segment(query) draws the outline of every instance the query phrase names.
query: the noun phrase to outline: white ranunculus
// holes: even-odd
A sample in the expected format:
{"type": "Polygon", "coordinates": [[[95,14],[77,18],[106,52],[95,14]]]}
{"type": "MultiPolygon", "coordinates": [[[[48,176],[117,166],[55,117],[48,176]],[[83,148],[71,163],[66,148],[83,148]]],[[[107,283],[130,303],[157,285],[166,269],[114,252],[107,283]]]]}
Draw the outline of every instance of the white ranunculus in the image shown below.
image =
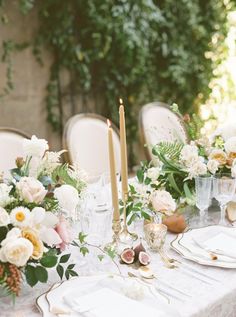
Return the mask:
{"type": "Polygon", "coordinates": [[[8,262],[17,266],[18,267],[20,267],[24,266],[32,255],[33,251],[33,244],[28,240],[24,238],[20,237],[20,238],[15,239],[9,238],[11,239],[4,239],[6,240],[0,251],[0,261],[4,262],[8,262]]]}
{"type": "Polygon", "coordinates": [[[211,174],[215,174],[217,171],[219,167],[219,162],[217,160],[211,159],[213,160],[209,160],[207,164],[207,167],[211,174]]]}
{"type": "Polygon", "coordinates": [[[168,192],[164,190],[157,190],[152,193],[151,198],[152,205],[155,211],[159,212],[163,212],[167,214],[169,214],[173,213],[176,209],[176,205],[175,201],[169,192],[168,192]]]}
{"type": "Polygon", "coordinates": [[[10,192],[12,188],[12,186],[9,186],[3,183],[0,183],[0,207],[4,207],[8,204],[12,202],[15,199],[11,197],[10,196],[10,192]]]}
{"type": "Polygon", "coordinates": [[[157,167],[152,167],[148,169],[147,172],[147,177],[151,179],[153,181],[157,180],[158,176],[159,178],[160,173],[160,169],[157,167]]]}
{"type": "Polygon", "coordinates": [[[42,223],[45,217],[45,213],[46,213],[45,209],[41,207],[36,207],[32,209],[31,214],[31,221],[33,226],[37,225],[42,223]]]}
{"type": "Polygon", "coordinates": [[[10,217],[6,210],[4,208],[0,207],[0,227],[5,226],[7,226],[10,222],[10,217]]]}
{"type": "Polygon", "coordinates": [[[186,144],[188,145],[184,145],[183,149],[181,151],[180,155],[180,159],[185,166],[189,167],[195,163],[199,158],[198,154],[198,150],[197,146],[193,145],[186,144]]]}
{"type": "Polygon", "coordinates": [[[41,203],[46,195],[47,194],[47,190],[44,187],[41,182],[36,179],[32,177],[22,177],[16,186],[22,199],[29,203],[41,203]]]}
{"type": "Polygon", "coordinates": [[[39,236],[42,241],[50,247],[53,247],[62,243],[62,240],[57,232],[52,228],[49,228],[45,227],[40,230],[39,236]]]}
{"type": "Polygon", "coordinates": [[[197,176],[204,175],[207,173],[207,165],[200,160],[196,162],[188,169],[189,175],[189,179],[193,179],[192,178],[197,176]]]}
{"type": "Polygon", "coordinates": [[[79,202],[79,197],[78,192],[73,186],[69,185],[63,185],[55,189],[54,194],[55,198],[58,200],[60,208],[69,213],[73,213],[75,209],[79,202]]]}
{"type": "Polygon", "coordinates": [[[25,156],[42,158],[46,150],[48,150],[48,142],[44,139],[38,139],[34,134],[31,139],[32,140],[24,139],[23,142],[23,149],[25,156]]]}
{"type": "Polygon", "coordinates": [[[234,137],[229,138],[227,141],[226,140],[224,147],[225,145],[225,149],[227,153],[236,153],[236,136],[234,137]]]}

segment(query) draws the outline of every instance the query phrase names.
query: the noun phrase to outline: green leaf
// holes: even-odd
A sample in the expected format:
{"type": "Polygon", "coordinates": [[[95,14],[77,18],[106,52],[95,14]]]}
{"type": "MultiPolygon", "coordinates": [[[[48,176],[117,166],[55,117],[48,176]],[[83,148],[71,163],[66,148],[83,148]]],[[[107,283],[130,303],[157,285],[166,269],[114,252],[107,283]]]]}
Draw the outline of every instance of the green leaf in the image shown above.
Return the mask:
{"type": "Polygon", "coordinates": [[[137,176],[139,183],[143,183],[144,179],[144,174],[142,170],[141,169],[137,171],[137,176]]]}
{"type": "Polygon", "coordinates": [[[177,192],[178,192],[179,195],[182,195],[182,193],[177,184],[174,178],[173,173],[169,173],[171,174],[168,174],[168,179],[172,188],[177,192]]]}
{"type": "Polygon", "coordinates": [[[87,235],[82,232],[80,232],[78,238],[81,244],[84,243],[87,236],[87,235]]]}
{"type": "Polygon", "coordinates": [[[43,267],[41,266],[37,266],[35,269],[35,275],[38,281],[43,282],[41,283],[46,283],[48,279],[48,274],[47,270],[43,267]]]}
{"type": "Polygon", "coordinates": [[[70,274],[69,270],[66,270],[65,275],[66,279],[68,280],[70,276],[70,274]]]}
{"type": "Polygon", "coordinates": [[[184,182],[184,191],[187,198],[192,199],[193,196],[188,186],[187,182],[184,182]]]}
{"type": "Polygon", "coordinates": [[[78,276],[78,273],[73,270],[69,270],[69,275],[72,276],[78,276]]]}
{"type": "Polygon", "coordinates": [[[106,250],[108,255],[111,259],[114,259],[116,256],[116,252],[113,248],[109,248],[106,250]]]}
{"type": "Polygon", "coordinates": [[[43,257],[40,261],[40,264],[45,267],[49,268],[54,267],[57,263],[57,257],[55,256],[47,256],[43,257]]]}
{"type": "Polygon", "coordinates": [[[80,246],[80,251],[83,255],[84,257],[88,252],[89,254],[89,251],[87,247],[82,246],[81,248],[80,246]]]}
{"type": "Polygon", "coordinates": [[[64,270],[63,266],[59,264],[56,268],[58,274],[61,280],[63,278],[64,270]]]}
{"type": "Polygon", "coordinates": [[[97,256],[100,261],[102,261],[103,260],[105,256],[101,254],[97,256]]]}
{"type": "Polygon", "coordinates": [[[35,273],[35,267],[30,265],[27,265],[25,268],[25,274],[27,283],[32,287],[36,285],[38,282],[38,280],[35,273]]]}
{"type": "Polygon", "coordinates": [[[72,269],[74,268],[75,264],[71,264],[69,265],[68,265],[67,269],[71,270],[72,269]]]}
{"type": "Polygon", "coordinates": [[[71,255],[72,254],[66,254],[61,257],[59,262],[62,263],[66,263],[69,259],[71,255]]]}

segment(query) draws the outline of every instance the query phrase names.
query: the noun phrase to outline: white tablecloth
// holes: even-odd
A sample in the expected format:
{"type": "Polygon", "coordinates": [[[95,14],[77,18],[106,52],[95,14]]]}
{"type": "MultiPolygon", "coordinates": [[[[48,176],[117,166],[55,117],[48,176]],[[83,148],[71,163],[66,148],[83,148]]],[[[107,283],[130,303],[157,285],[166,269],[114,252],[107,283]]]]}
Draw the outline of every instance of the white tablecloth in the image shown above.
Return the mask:
{"type": "MultiPolygon", "coordinates": [[[[219,279],[221,283],[213,281],[208,285],[199,280],[190,276],[187,273],[184,269],[169,269],[164,266],[157,254],[149,252],[152,258],[151,268],[155,271],[157,276],[162,280],[192,296],[192,297],[184,301],[184,303],[170,297],[172,307],[179,312],[181,317],[236,317],[236,270],[232,269],[225,269],[209,267],[205,267],[186,260],[181,259],[181,257],[168,247],[168,241],[170,241],[176,236],[168,234],[166,246],[170,255],[213,277],[219,279]]],[[[35,304],[36,297],[47,290],[54,282],[58,281],[57,275],[52,271],[50,275],[50,280],[47,285],[41,284],[32,289],[25,287],[23,294],[17,299],[14,307],[7,298],[0,298],[0,317],[34,317],[41,316],[35,304]]],[[[89,254],[89,265],[85,265],[81,267],[77,267],[78,272],[82,275],[90,274],[94,274],[99,271],[113,272],[117,273],[117,269],[113,263],[108,261],[104,263],[96,260],[96,255],[92,260],[92,254],[89,254]]],[[[77,249],[71,246],[72,257],[75,263],[79,263],[80,257],[77,249]]],[[[127,266],[120,266],[123,272],[128,270],[127,266]]]]}

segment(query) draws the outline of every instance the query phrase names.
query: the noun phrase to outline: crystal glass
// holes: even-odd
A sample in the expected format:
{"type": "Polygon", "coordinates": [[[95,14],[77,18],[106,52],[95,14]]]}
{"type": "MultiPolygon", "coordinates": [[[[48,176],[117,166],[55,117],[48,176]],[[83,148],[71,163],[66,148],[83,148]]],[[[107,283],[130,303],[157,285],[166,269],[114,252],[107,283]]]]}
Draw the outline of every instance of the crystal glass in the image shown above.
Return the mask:
{"type": "Polygon", "coordinates": [[[221,214],[219,225],[227,226],[227,223],[225,219],[225,213],[226,207],[228,202],[231,201],[235,193],[236,187],[236,179],[229,174],[217,174],[213,179],[213,188],[214,196],[219,203],[220,204],[221,214]]]}
{"type": "Polygon", "coordinates": [[[200,212],[200,219],[198,225],[200,227],[204,226],[207,222],[206,215],[206,211],[207,211],[210,204],[211,195],[212,191],[212,177],[206,176],[197,176],[199,177],[195,177],[195,181],[196,199],[196,205],[200,212]]]}
{"type": "Polygon", "coordinates": [[[96,197],[92,195],[87,195],[83,208],[81,208],[80,214],[81,226],[82,232],[88,235],[87,240],[90,243],[99,246],[104,244],[108,238],[108,236],[111,232],[112,224],[112,208],[110,204],[106,203],[101,203],[101,200],[97,201],[96,197]]]}

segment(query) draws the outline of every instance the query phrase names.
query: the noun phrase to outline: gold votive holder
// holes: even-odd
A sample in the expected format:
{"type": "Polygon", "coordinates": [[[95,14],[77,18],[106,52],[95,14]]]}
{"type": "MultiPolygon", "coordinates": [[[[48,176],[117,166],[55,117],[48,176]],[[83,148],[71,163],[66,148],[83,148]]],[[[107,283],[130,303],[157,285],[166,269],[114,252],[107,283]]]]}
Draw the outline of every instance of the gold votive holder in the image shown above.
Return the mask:
{"type": "Polygon", "coordinates": [[[163,224],[151,223],[149,223],[144,225],[144,231],[145,239],[147,243],[151,250],[156,251],[158,251],[162,249],[164,245],[167,232],[167,226],[163,224]]]}

